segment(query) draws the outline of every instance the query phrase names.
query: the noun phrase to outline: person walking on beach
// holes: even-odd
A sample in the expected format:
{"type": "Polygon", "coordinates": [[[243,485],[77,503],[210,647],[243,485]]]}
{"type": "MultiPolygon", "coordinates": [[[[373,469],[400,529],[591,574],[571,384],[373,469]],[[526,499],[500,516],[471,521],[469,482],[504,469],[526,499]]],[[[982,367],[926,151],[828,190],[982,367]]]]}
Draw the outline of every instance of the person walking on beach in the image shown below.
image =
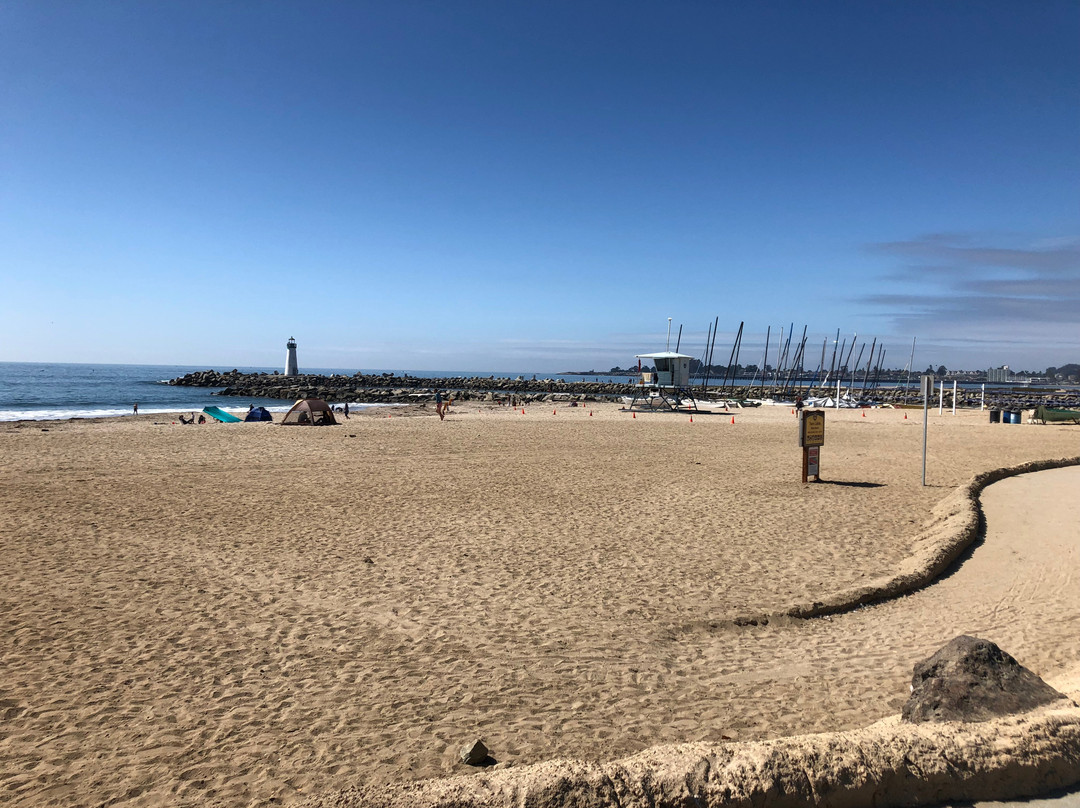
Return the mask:
{"type": "Polygon", "coordinates": [[[349,417],[349,406],[348,402],[344,402],[344,416],[347,420],[349,417]]]}
{"type": "Polygon", "coordinates": [[[435,394],[436,411],[441,420],[443,420],[445,416],[441,390],[436,389],[435,394]]]}

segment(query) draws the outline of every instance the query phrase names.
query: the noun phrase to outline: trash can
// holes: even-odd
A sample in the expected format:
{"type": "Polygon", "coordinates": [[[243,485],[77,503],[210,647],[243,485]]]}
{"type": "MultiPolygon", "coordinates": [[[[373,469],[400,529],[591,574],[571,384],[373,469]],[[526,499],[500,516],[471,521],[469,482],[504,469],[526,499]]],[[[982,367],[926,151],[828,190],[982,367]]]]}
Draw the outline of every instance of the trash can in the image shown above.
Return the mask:
{"type": "Polygon", "coordinates": [[[1020,413],[1016,411],[1006,411],[1004,414],[1005,419],[1005,423],[1014,424],[1021,424],[1020,413]]]}
{"type": "Polygon", "coordinates": [[[1000,410],[991,409],[989,415],[989,419],[990,423],[1000,423],[1002,414],[1000,410]]]}

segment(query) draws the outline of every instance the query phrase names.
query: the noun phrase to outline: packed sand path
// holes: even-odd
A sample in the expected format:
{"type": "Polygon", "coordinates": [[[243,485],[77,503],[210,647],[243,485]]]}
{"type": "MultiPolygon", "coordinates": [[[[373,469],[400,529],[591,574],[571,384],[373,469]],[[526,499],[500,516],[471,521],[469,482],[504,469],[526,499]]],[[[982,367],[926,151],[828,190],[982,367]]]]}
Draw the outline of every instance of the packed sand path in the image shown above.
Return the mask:
{"type": "Polygon", "coordinates": [[[913,663],[961,632],[990,638],[1051,682],[1076,668],[1080,654],[1075,468],[997,482],[982,494],[992,530],[1000,517],[1008,542],[988,538],[954,573],[912,596],[828,618],[737,627],[735,615],[766,614],[886,575],[908,557],[933,506],[979,471],[1080,454],[1080,429],[1058,426],[990,425],[984,413],[931,416],[928,487],[920,486],[921,411],[829,411],[821,484],[801,484],[793,416],[774,407],[708,416],[621,413],[616,407],[550,409],[533,406],[526,413],[500,408],[455,409],[448,418],[371,414],[325,430],[254,424],[183,427],[151,418],[2,426],[5,587],[0,593],[0,796],[10,805],[243,805],[293,801],[355,783],[375,785],[462,772],[457,747],[481,734],[504,767],[563,757],[610,760],[662,743],[757,738],[858,727],[900,711],[913,663]],[[993,510],[998,491],[1013,505],[993,510]]]}

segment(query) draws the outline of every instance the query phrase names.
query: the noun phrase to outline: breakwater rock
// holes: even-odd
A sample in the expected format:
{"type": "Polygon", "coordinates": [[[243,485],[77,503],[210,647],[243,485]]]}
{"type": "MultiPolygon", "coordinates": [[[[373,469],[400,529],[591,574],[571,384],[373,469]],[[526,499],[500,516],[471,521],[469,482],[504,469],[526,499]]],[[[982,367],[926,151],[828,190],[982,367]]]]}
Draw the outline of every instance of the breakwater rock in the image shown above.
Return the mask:
{"type": "MultiPolygon", "coordinates": [[[[507,402],[522,401],[591,401],[610,400],[634,394],[636,385],[611,381],[568,381],[557,379],[539,379],[484,377],[433,378],[391,374],[318,375],[310,374],[287,376],[276,373],[242,373],[237,370],[224,372],[204,370],[170,380],[170,385],[217,388],[213,395],[280,399],[287,402],[314,396],[330,402],[407,403],[431,401],[437,388],[453,399],[507,402]]],[[[1052,390],[1028,388],[986,390],[985,404],[988,408],[1018,410],[1031,409],[1041,405],[1074,409],[1080,407],[1080,391],[1052,390]]],[[[805,397],[835,395],[835,387],[789,387],[745,387],[710,388],[707,393],[694,392],[700,401],[717,400],[765,399],[792,400],[798,395],[805,397]]],[[[879,388],[865,391],[854,389],[851,393],[868,404],[921,405],[921,396],[916,389],[879,388]]],[[[982,400],[979,390],[957,390],[957,407],[979,407],[982,400]]],[[[944,406],[952,407],[952,391],[945,389],[944,406]]],[[[936,395],[930,406],[939,404],[936,395]]]]}
{"type": "Polygon", "coordinates": [[[554,396],[556,400],[602,400],[633,393],[634,386],[616,382],[569,382],[552,379],[538,379],[482,377],[426,378],[392,374],[316,375],[245,374],[235,370],[224,373],[212,370],[205,370],[170,380],[169,385],[220,388],[213,395],[273,398],[287,400],[315,397],[334,402],[345,401],[368,403],[386,402],[407,403],[432,399],[436,389],[455,399],[503,401],[511,397],[525,400],[539,400],[554,396]]]}

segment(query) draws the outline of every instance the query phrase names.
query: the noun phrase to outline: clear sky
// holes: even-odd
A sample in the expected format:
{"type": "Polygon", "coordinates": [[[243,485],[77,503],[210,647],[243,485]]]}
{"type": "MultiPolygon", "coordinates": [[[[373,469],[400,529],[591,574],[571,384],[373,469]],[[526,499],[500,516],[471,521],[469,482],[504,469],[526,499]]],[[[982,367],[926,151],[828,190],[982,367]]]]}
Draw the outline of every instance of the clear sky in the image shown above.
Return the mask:
{"type": "Polygon", "coordinates": [[[0,360],[189,364],[210,367],[283,364],[287,337],[297,337],[301,367],[530,371],[607,368],[666,346],[668,317],[685,353],[701,356],[708,325],[720,318],[715,358],[726,363],[739,322],[746,321],[742,362],[760,361],[766,329],[809,326],[808,358],[818,357],[826,337],[885,342],[887,367],[905,367],[916,337],[915,367],[1043,369],[1080,360],[1080,6],[1079,2],[681,2],[333,1],[275,2],[0,0],[0,360]]]}

